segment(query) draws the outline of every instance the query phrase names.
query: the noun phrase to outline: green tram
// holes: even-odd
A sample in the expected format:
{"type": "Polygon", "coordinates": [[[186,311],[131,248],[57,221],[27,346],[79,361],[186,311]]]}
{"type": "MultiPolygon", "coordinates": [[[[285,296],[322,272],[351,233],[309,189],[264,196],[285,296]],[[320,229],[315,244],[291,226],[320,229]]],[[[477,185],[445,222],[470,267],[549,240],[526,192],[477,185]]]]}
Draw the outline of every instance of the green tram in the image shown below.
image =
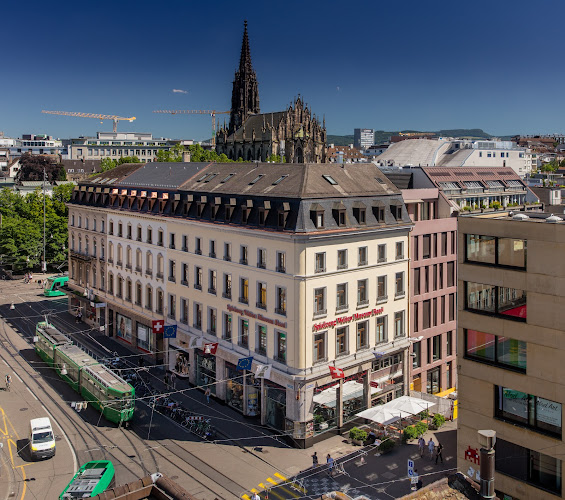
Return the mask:
{"type": "Polygon", "coordinates": [[[55,296],[62,296],[66,295],[64,291],[60,290],[60,288],[66,286],[68,282],[69,278],[68,276],[53,276],[45,280],[44,289],[44,295],[48,297],[55,296]]]}
{"type": "Polygon", "coordinates": [[[73,344],[71,340],[52,325],[45,322],[41,322],[36,325],[35,350],[42,359],[50,366],[55,369],[59,376],[88,401],[110,421],[119,423],[133,419],[135,391],[133,387],[107,367],[100,363],[73,344]]]}
{"type": "Polygon", "coordinates": [[[112,462],[105,460],[99,461],[91,461],[84,464],[59,496],[59,500],[64,500],[76,498],[92,498],[102,493],[112,486],[114,482],[115,471],[112,462]]]}

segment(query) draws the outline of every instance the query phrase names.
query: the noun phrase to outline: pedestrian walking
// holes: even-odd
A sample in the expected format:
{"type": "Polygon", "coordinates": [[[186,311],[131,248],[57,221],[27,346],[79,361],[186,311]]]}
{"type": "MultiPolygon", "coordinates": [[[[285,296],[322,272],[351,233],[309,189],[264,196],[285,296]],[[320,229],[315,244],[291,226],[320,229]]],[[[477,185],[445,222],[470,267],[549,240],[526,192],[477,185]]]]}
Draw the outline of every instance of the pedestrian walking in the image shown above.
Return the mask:
{"type": "Polygon", "coordinates": [[[431,461],[433,458],[435,446],[434,442],[432,438],[431,437],[428,443],[428,449],[431,461]]]}
{"type": "Polygon", "coordinates": [[[172,388],[173,390],[176,389],[176,374],[173,372],[172,371],[170,379],[172,388]]]}
{"type": "Polygon", "coordinates": [[[169,375],[166,371],[164,378],[164,382],[167,389],[168,389],[169,385],[169,375]]]}
{"type": "Polygon", "coordinates": [[[438,443],[438,445],[436,449],[436,458],[435,462],[437,466],[438,462],[438,458],[441,459],[441,463],[443,464],[443,459],[442,455],[443,447],[441,443],[438,443]]]}
{"type": "Polygon", "coordinates": [[[251,500],[261,500],[259,495],[255,492],[254,492],[251,498],[251,500]]]}
{"type": "Polygon", "coordinates": [[[205,391],[205,395],[207,400],[208,405],[210,402],[210,397],[211,391],[209,387],[207,387],[205,391]]]}
{"type": "Polygon", "coordinates": [[[7,374],[5,378],[6,390],[9,391],[10,391],[11,381],[12,383],[11,375],[9,374],[7,374]]]}
{"type": "Polygon", "coordinates": [[[319,463],[318,460],[317,452],[314,452],[313,456],[312,454],[312,467],[315,468],[317,467],[319,463]]]}
{"type": "Polygon", "coordinates": [[[80,308],[79,309],[77,314],[78,318],[78,319],[79,324],[82,320],[82,312],[80,308]]]}
{"type": "Polygon", "coordinates": [[[424,436],[420,436],[418,442],[419,449],[420,453],[420,456],[423,457],[424,455],[426,443],[424,438],[422,437],[424,436]]]}
{"type": "Polygon", "coordinates": [[[335,462],[333,457],[329,454],[328,453],[326,462],[327,460],[328,471],[330,476],[333,476],[333,471],[335,462]]]}

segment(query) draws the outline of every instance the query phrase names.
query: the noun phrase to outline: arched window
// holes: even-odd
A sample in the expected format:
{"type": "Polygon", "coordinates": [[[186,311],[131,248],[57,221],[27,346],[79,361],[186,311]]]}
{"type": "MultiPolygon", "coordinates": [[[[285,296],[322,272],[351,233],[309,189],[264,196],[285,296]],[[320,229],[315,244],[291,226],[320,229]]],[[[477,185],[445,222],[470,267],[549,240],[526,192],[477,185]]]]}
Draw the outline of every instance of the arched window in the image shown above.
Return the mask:
{"type": "Polygon", "coordinates": [[[157,289],[156,308],[156,312],[160,314],[163,314],[163,296],[164,298],[163,290],[160,288],[157,289]]]}
{"type": "Polygon", "coordinates": [[[136,251],[136,270],[137,272],[141,272],[142,270],[142,253],[140,249],[138,248],[136,251]]]}
{"type": "Polygon", "coordinates": [[[87,216],[85,219],[85,229],[89,230],[87,229],[89,229],[89,220],[87,216]]]}
{"type": "Polygon", "coordinates": [[[117,255],[116,257],[117,261],[117,265],[122,265],[123,251],[122,245],[118,243],[117,248],[117,255]]]}
{"type": "Polygon", "coordinates": [[[140,281],[137,281],[135,287],[135,304],[139,306],[141,306],[142,302],[142,285],[140,281]]]}
{"type": "Polygon", "coordinates": [[[128,278],[126,281],[125,299],[130,302],[132,301],[132,283],[131,279],[128,278]]]}
{"type": "Polygon", "coordinates": [[[93,266],[92,271],[92,286],[93,288],[97,288],[97,270],[95,266],[93,266]]]}
{"type": "Polygon", "coordinates": [[[80,253],[82,253],[82,240],[81,236],[79,236],[78,241],[78,246],[79,244],[78,251],[80,253]]]}
{"type": "Polygon", "coordinates": [[[75,251],[75,237],[73,233],[71,236],[71,250],[74,251],[75,251]]]}
{"type": "Polygon", "coordinates": [[[93,219],[93,231],[96,231],[97,229],[97,220],[95,219],[93,219]]]}
{"type": "Polygon", "coordinates": [[[93,239],[93,247],[92,256],[96,258],[97,256],[97,243],[96,239],[93,239]]]}
{"type": "Polygon", "coordinates": [[[105,258],[105,247],[104,240],[102,240],[101,245],[101,249],[100,258],[103,259],[105,258]]]}
{"type": "Polygon", "coordinates": [[[109,272],[108,275],[108,293],[112,294],[113,296],[114,292],[114,278],[113,273],[109,272]]]}
{"type": "Polygon", "coordinates": [[[146,256],[146,274],[152,274],[153,266],[153,262],[152,255],[151,251],[147,251],[146,256]]]}
{"type": "Polygon", "coordinates": [[[164,260],[162,254],[158,254],[157,259],[157,276],[163,278],[164,268],[164,260]]]}
{"type": "Polygon", "coordinates": [[[146,297],[145,304],[146,309],[151,310],[153,309],[152,302],[153,290],[151,286],[152,285],[147,285],[146,290],[146,297]]]}
{"type": "Polygon", "coordinates": [[[89,255],[89,241],[88,237],[85,237],[85,254],[88,255],[89,255]]]}
{"type": "Polygon", "coordinates": [[[109,245],[109,249],[108,258],[109,262],[113,262],[114,254],[114,246],[112,242],[110,242],[109,245]]]}
{"type": "Polygon", "coordinates": [[[123,296],[123,279],[121,275],[118,275],[117,278],[116,290],[116,294],[115,294],[117,297],[122,298],[123,296]]]}
{"type": "Polygon", "coordinates": [[[126,256],[126,266],[130,268],[131,270],[132,264],[132,250],[130,246],[127,247],[126,256]]]}
{"type": "Polygon", "coordinates": [[[127,226],[127,237],[128,239],[132,239],[132,227],[130,223],[128,223],[127,226]]]}

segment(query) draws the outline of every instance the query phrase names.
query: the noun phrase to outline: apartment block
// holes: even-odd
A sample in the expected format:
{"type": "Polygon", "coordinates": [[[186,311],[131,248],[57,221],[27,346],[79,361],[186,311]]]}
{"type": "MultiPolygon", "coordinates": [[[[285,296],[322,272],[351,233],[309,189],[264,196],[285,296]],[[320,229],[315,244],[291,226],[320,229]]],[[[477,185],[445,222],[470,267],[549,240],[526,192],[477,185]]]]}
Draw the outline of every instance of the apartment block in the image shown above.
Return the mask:
{"type": "Polygon", "coordinates": [[[69,205],[71,307],[85,307],[96,312],[84,316],[135,352],[144,353],[164,362],[172,372],[200,387],[210,386],[213,395],[249,417],[255,417],[263,424],[290,434],[298,446],[307,446],[347,424],[360,410],[408,393],[409,306],[408,291],[410,219],[399,190],[372,163],[345,168],[334,164],[251,164],[149,163],[123,166],[80,182],[69,205]],[[152,328],[153,320],[178,327],[175,338],[163,338],[163,332],[152,328]],[[330,366],[344,370],[342,383],[330,376],[330,366]],[[239,359],[252,358],[248,371],[237,369],[239,359]],[[258,366],[269,366],[269,377],[255,377],[258,366]],[[100,220],[104,219],[105,230],[102,244],[100,220]],[[104,266],[99,257],[104,244],[104,266]]]}
{"type": "Polygon", "coordinates": [[[503,212],[459,217],[458,289],[459,293],[458,352],[458,382],[459,416],[457,460],[459,470],[469,473],[480,468],[478,430],[496,430],[495,487],[501,498],[563,498],[563,462],[565,454],[562,408],[565,403],[565,335],[563,327],[563,311],[565,307],[565,266],[562,258],[565,247],[565,223],[563,219],[546,213],[503,212]]]}

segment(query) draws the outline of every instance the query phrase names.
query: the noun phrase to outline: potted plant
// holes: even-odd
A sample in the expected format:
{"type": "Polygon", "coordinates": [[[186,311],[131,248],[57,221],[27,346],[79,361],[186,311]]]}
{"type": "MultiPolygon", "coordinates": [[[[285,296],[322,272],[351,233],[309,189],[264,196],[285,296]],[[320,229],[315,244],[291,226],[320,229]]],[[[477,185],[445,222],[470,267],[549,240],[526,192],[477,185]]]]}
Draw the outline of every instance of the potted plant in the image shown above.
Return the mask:
{"type": "Polygon", "coordinates": [[[391,438],[387,438],[381,442],[377,448],[379,454],[385,454],[391,451],[395,446],[396,442],[391,438]]]}
{"type": "Polygon", "coordinates": [[[367,432],[357,427],[354,427],[350,429],[349,433],[349,437],[353,443],[354,444],[359,445],[363,445],[365,440],[367,439],[367,432]]]}
{"type": "Polygon", "coordinates": [[[442,414],[438,413],[436,413],[433,417],[432,421],[433,421],[434,426],[439,429],[442,425],[444,425],[446,419],[445,418],[442,414]]]}

